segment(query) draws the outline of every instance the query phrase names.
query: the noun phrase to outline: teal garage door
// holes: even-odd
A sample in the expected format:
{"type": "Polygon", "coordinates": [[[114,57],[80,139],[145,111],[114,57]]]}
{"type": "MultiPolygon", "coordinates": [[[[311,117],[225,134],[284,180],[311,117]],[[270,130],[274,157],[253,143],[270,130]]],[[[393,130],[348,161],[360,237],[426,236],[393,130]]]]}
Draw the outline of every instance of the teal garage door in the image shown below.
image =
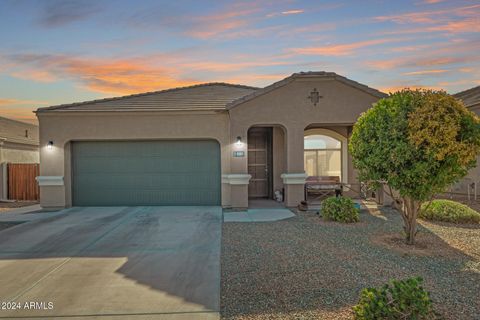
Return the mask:
{"type": "Polygon", "coordinates": [[[116,141],[72,142],[72,164],[73,174],[72,193],[74,206],[130,206],[153,205],[221,205],[221,185],[220,148],[218,142],[211,140],[184,140],[164,141],[116,141]]]}

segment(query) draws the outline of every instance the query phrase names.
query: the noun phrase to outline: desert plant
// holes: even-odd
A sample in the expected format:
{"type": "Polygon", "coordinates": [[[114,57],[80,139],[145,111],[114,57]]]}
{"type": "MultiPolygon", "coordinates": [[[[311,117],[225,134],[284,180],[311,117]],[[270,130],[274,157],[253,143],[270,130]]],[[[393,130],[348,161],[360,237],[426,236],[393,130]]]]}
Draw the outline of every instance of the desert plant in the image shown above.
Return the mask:
{"type": "Polygon", "coordinates": [[[480,223],[480,213],[472,209],[466,205],[451,200],[437,199],[439,200],[434,200],[430,203],[424,203],[421,208],[419,213],[419,217],[427,220],[438,221],[450,222],[455,223],[480,223]]]}
{"type": "Polygon", "coordinates": [[[477,155],[480,151],[480,119],[465,107],[462,102],[442,91],[422,90],[410,90],[406,89],[392,94],[387,98],[380,100],[359,118],[353,129],[349,145],[355,167],[359,170],[359,177],[361,181],[386,184],[398,192],[400,197],[396,197],[394,192],[390,192],[397,203],[403,203],[402,215],[407,244],[413,244],[415,240],[418,211],[422,203],[430,200],[435,194],[443,192],[453,183],[466,175],[467,171],[475,165],[477,155]]]}
{"type": "Polygon", "coordinates": [[[353,307],[354,315],[354,319],[359,320],[365,320],[388,319],[394,320],[421,319],[436,319],[429,293],[421,286],[423,279],[418,277],[399,281],[397,280],[392,280],[387,284],[380,288],[366,288],[361,293],[359,303],[353,307]]]}
{"type": "Polygon", "coordinates": [[[321,211],[323,219],[326,220],[342,222],[346,223],[359,222],[359,210],[355,206],[354,202],[350,198],[346,197],[331,197],[326,199],[322,203],[322,207],[321,211]]]}

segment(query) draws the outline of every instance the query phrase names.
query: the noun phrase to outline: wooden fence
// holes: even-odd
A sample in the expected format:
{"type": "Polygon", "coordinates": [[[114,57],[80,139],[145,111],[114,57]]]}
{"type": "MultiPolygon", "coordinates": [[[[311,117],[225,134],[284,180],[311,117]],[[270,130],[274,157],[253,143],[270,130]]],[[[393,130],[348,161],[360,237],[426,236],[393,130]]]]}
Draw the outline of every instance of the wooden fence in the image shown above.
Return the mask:
{"type": "Polygon", "coordinates": [[[7,167],[8,173],[8,199],[13,200],[24,200],[39,201],[39,188],[37,183],[35,179],[39,174],[39,164],[18,164],[8,163],[7,167]]]}

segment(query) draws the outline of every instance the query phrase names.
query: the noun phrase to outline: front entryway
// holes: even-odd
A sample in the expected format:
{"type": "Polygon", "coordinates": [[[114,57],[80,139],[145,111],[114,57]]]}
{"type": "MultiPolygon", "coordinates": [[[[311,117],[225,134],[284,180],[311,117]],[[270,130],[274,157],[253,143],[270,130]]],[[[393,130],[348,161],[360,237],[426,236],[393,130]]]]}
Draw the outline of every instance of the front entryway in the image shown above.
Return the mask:
{"type": "Polygon", "coordinates": [[[272,198],[272,192],[272,127],[254,127],[248,130],[248,172],[251,176],[249,187],[249,198],[272,198]]]}
{"type": "Polygon", "coordinates": [[[221,186],[220,147],[217,141],[209,140],[163,140],[161,141],[104,141],[72,142],[72,149],[72,193],[74,206],[127,206],[150,205],[221,205],[221,186]]]}

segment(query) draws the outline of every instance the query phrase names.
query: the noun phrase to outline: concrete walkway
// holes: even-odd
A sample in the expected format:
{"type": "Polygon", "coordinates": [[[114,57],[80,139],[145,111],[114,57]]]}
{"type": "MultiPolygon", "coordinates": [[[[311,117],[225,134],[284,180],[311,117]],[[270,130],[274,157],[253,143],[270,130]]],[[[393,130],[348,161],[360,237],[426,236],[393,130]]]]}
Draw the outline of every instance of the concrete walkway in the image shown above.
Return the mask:
{"type": "Polygon", "coordinates": [[[43,211],[39,204],[35,205],[17,208],[12,208],[11,210],[5,211],[0,212],[0,222],[25,222],[40,219],[44,219],[44,218],[53,216],[59,213],[61,211],[43,211]]]}
{"type": "Polygon", "coordinates": [[[47,318],[64,317],[79,319],[218,319],[220,298],[220,257],[222,210],[218,207],[107,207],[103,208],[72,208],[53,213],[36,213],[44,217],[0,231],[0,301],[17,301],[23,306],[25,302],[52,302],[52,309],[43,309],[0,310],[0,318],[23,318],[28,317],[47,318]]]}
{"type": "Polygon", "coordinates": [[[231,212],[224,212],[224,222],[262,222],[277,221],[286,219],[296,216],[293,212],[288,209],[282,208],[275,208],[271,209],[248,209],[247,211],[231,212]]]}

